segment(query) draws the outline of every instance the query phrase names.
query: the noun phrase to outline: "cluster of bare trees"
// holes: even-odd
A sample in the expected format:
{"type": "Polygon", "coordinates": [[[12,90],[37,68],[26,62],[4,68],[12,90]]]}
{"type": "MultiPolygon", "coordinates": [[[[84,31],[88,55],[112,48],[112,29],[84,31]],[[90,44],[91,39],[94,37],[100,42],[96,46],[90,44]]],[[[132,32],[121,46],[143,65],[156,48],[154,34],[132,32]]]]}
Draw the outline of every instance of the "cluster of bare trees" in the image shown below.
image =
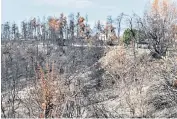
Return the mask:
{"type": "Polygon", "coordinates": [[[166,54],[167,50],[170,46],[174,46],[175,44],[176,37],[177,33],[177,12],[176,10],[177,8],[175,3],[171,3],[167,1],[163,1],[158,3],[155,1],[150,11],[145,12],[144,17],[143,19],[139,19],[138,22],[139,27],[140,25],[140,29],[143,33],[144,31],[145,38],[147,38],[149,40],[151,47],[152,50],[161,56],[167,55],[166,54]]]}
{"type": "Polygon", "coordinates": [[[135,14],[131,16],[125,15],[124,15],[128,23],[129,28],[131,33],[131,37],[133,46],[135,49],[135,43],[141,42],[142,41],[146,41],[146,42],[148,45],[148,49],[153,52],[155,57],[158,57],[165,56],[168,51],[169,48],[176,47],[177,31],[177,10],[176,3],[164,0],[154,0],[151,7],[150,5],[146,12],[144,12],[144,16],[143,17],[139,17],[139,16],[135,14]]]}
{"type": "MultiPolygon", "coordinates": [[[[34,44],[37,42],[31,43],[25,43],[19,44],[19,42],[7,42],[2,44],[2,58],[1,62],[3,71],[2,72],[2,96],[1,105],[2,117],[14,118],[21,117],[60,117],[72,117],[69,111],[71,109],[66,105],[71,102],[65,99],[68,94],[69,87],[71,83],[68,78],[72,77],[72,75],[79,70],[82,70],[83,68],[91,65],[99,59],[102,55],[103,50],[96,48],[91,49],[83,48],[82,49],[78,48],[69,47],[64,49],[65,54],[62,53],[61,47],[56,48],[48,46],[48,49],[43,48],[43,50],[38,50],[38,47],[34,44]],[[61,78],[59,74],[63,74],[61,78]],[[56,63],[52,63],[53,60],[56,63]],[[71,116],[65,116],[69,114],[71,116]]],[[[73,89],[70,90],[73,91],[73,89]]]]}
{"type": "MultiPolygon", "coordinates": [[[[95,33],[93,33],[93,29],[91,27],[88,23],[88,15],[84,16],[86,17],[81,16],[79,11],[75,17],[74,14],[70,14],[67,18],[63,13],[58,17],[48,17],[48,19],[43,18],[45,19],[41,20],[40,18],[33,18],[27,21],[22,21],[20,26],[15,23],[13,23],[7,22],[1,25],[2,30],[1,33],[2,37],[0,38],[3,40],[44,40],[42,41],[51,40],[57,40],[61,39],[62,40],[64,39],[71,40],[75,38],[80,38],[80,37],[88,39],[95,33]]],[[[106,24],[101,24],[99,20],[95,25],[94,29],[96,29],[96,34],[103,33],[107,36],[105,38],[116,39],[120,37],[121,25],[123,14],[122,14],[118,16],[116,20],[115,20],[110,16],[108,16],[106,24]],[[117,27],[117,34],[115,30],[117,27]],[[114,37],[115,38],[110,38],[110,37],[114,37]]]]}
{"type": "Polygon", "coordinates": [[[10,24],[9,22],[5,22],[7,23],[1,25],[2,29],[2,33],[1,31],[2,36],[2,40],[29,40],[33,39],[38,40],[44,39],[43,40],[55,39],[63,37],[64,35],[68,37],[70,35],[71,37],[71,34],[74,35],[73,33],[75,29],[75,21],[74,16],[72,13],[69,17],[69,20],[66,19],[62,13],[59,18],[50,17],[46,20],[41,21],[40,18],[34,18],[28,21],[23,21],[22,20],[20,28],[16,23],[10,24]],[[66,23],[69,22],[69,24],[66,23]]]}
{"type": "MultiPolygon", "coordinates": [[[[60,89],[61,81],[59,84],[59,79],[55,73],[56,69],[54,69],[54,64],[50,65],[43,66],[43,65],[46,61],[44,54],[39,54],[39,56],[37,56],[37,52],[36,52],[35,48],[29,49],[31,48],[23,49],[23,47],[19,47],[19,44],[13,44],[9,43],[2,47],[3,52],[1,56],[2,58],[1,62],[3,71],[2,70],[2,75],[1,79],[2,83],[1,102],[1,109],[2,113],[1,117],[7,118],[11,118],[24,117],[24,115],[31,117],[36,116],[34,117],[39,117],[40,115],[45,117],[49,117],[50,114],[51,116],[51,109],[58,110],[59,107],[60,109],[60,103],[56,103],[56,101],[58,101],[62,100],[62,94],[60,89]],[[57,88],[57,93],[56,91],[57,88]]],[[[55,114],[55,116],[60,113],[55,114]]]]}
{"type": "Polygon", "coordinates": [[[133,47],[138,42],[142,40],[148,41],[149,47],[154,52],[161,56],[166,54],[167,49],[169,45],[174,44],[173,42],[176,38],[177,24],[176,26],[177,20],[176,4],[169,1],[154,1],[150,7],[145,12],[143,17],[139,17],[139,16],[135,14],[131,16],[122,13],[114,20],[111,15],[107,17],[106,24],[102,24],[99,20],[95,25],[96,26],[92,29],[88,22],[88,14],[84,17],[77,13],[77,15],[71,14],[67,17],[62,14],[58,17],[50,17],[46,20],[41,21],[39,18],[34,18],[28,21],[22,21],[20,29],[16,23],[11,24],[7,22],[1,25],[2,30],[1,35],[2,33],[2,40],[28,40],[33,39],[46,41],[47,40],[51,40],[49,41],[56,40],[61,41],[62,45],[65,39],[70,40],[76,38],[80,38],[80,37],[88,39],[92,37],[94,33],[93,32],[95,28],[96,34],[94,38],[99,39],[100,34],[104,34],[105,38],[111,41],[110,44],[116,40],[120,43],[120,35],[121,29],[125,21],[127,27],[125,27],[130,29],[132,36],[131,36],[133,47]]]}
{"type": "MultiPolygon", "coordinates": [[[[176,53],[177,33],[177,9],[176,4],[165,0],[162,1],[154,0],[152,6],[145,12],[143,18],[135,14],[131,16],[121,13],[114,21],[112,16],[108,16],[107,21],[105,25],[98,21],[95,25],[96,33],[95,37],[92,36],[93,30],[88,23],[88,16],[82,17],[79,12],[75,17],[74,14],[70,14],[68,18],[62,13],[59,18],[54,17],[50,17],[46,20],[41,21],[40,19],[34,18],[28,21],[22,21],[20,28],[16,23],[11,24],[7,22],[1,25],[2,30],[1,34],[4,41],[11,41],[13,42],[5,42],[2,46],[1,62],[2,72],[1,83],[2,81],[1,108],[2,113],[1,117],[8,118],[25,117],[23,116],[44,118],[61,117],[82,117],[84,112],[82,109],[92,110],[93,107],[95,117],[99,117],[98,112],[104,117],[109,117],[104,113],[109,113],[103,108],[97,109],[97,103],[108,98],[115,98],[111,91],[111,94],[108,89],[116,90],[112,87],[118,84],[120,93],[121,94],[125,92],[125,99],[122,95],[122,102],[127,104],[123,106],[128,106],[130,110],[130,117],[144,117],[149,116],[146,109],[148,104],[144,105],[144,101],[145,95],[143,95],[144,85],[148,84],[150,80],[155,78],[152,75],[160,74],[163,70],[154,62],[151,63],[149,56],[138,57],[138,55],[136,47],[140,41],[146,41],[150,50],[155,54],[152,55],[161,58],[166,55],[171,48],[176,53]],[[44,47],[40,52],[38,45],[30,44],[20,44],[12,41],[30,40],[47,41],[56,41],[63,46],[65,40],[71,40],[83,38],[90,39],[98,38],[100,34],[105,35],[105,39],[110,39],[110,45],[116,40],[121,44],[121,29],[124,22],[125,22],[130,32],[131,45],[133,58],[126,53],[126,48],[122,47],[113,51],[110,60],[108,56],[103,65],[97,62],[103,55],[104,49],[96,47],[89,49],[82,47],[81,48],[67,47],[61,51],[60,47],[56,48],[47,44],[47,49],[44,47]],[[105,76],[111,75],[110,80],[105,76]],[[103,99],[98,99],[99,95],[103,97],[103,99]],[[108,90],[105,95],[104,89],[108,90]],[[63,65],[67,65],[65,70],[63,65]],[[58,74],[64,73],[60,77],[58,74]],[[154,67],[154,73],[152,71],[154,67]]],[[[164,85],[160,84],[150,91],[150,96],[155,89],[159,90],[161,96],[165,89],[167,94],[163,97],[168,98],[169,95],[171,99],[168,104],[177,105],[176,102],[177,98],[176,95],[177,79],[171,82],[169,80],[168,74],[166,73],[168,78],[164,85]],[[158,89],[158,86],[165,86],[161,89],[158,89]]],[[[157,94],[152,95],[153,99],[148,102],[156,107],[154,108],[163,108],[162,103],[157,94]]],[[[173,75],[176,75],[176,57],[172,56],[173,60],[168,64],[174,68],[173,75]]],[[[107,56],[112,52],[108,52],[107,56]]],[[[167,107],[169,105],[163,104],[167,107]]]]}

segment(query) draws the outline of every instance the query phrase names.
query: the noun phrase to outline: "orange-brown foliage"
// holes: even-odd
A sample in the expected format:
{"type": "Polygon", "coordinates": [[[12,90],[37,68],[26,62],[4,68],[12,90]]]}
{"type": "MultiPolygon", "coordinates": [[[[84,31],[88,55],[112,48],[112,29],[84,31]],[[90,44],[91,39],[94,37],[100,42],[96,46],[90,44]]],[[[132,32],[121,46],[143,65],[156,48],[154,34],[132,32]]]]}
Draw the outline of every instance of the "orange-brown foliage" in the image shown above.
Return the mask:
{"type": "Polygon", "coordinates": [[[173,87],[177,88],[177,79],[175,79],[173,85],[173,87]]]}
{"type": "Polygon", "coordinates": [[[53,102],[55,97],[53,97],[57,95],[56,92],[56,88],[54,84],[56,83],[55,80],[57,78],[54,73],[54,64],[52,64],[52,68],[51,71],[49,67],[47,63],[46,68],[46,72],[44,72],[44,71],[40,65],[38,65],[39,70],[38,73],[39,85],[39,89],[40,93],[39,91],[41,97],[39,97],[40,99],[40,103],[42,111],[43,110],[39,117],[41,118],[46,116],[43,115],[47,115],[45,113],[46,110],[49,110],[51,114],[52,109],[51,111],[52,107],[53,109],[54,102],[53,102]]]}
{"type": "Polygon", "coordinates": [[[48,24],[50,25],[48,26],[55,30],[58,30],[60,27],[60,23],[59,19],[52,18],[50,19],[48,24]]]}
{"type": "Polygon", "coordinates": [[[159,8],[159,0],[154,0],[152,4],[152,10],[153,12],[157,12],[159,8]]]}
{"type": "Polygon", "coordinates": [[[80,17],[78,20],[79,24],[84,22],[85,18],[84,20],[84,17],[80,17]]]}
{"type": "Polygon", "coordinates": [[[176,14],[177,13],[176,8],[175,2],[174,4],[171,0],[154,0],[152,4],[152,9],[151,10],[152,12],[150,13],[154,14],[158,14],[162,16],[163,17],[167,17],[170,12],[173,14],[176,14]]]}

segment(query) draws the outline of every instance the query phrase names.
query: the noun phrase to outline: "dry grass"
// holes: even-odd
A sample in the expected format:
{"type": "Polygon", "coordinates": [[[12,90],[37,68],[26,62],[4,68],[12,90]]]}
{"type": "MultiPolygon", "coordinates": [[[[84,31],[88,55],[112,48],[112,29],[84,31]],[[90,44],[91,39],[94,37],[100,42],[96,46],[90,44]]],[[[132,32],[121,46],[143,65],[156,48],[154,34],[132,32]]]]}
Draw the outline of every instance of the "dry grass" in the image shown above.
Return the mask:
{"type": "MultiPolygon", "coordinates": [[[[113,105],[116,105],[114,110],[117,110],[118,114],[122,115],[127,115],[127,117],[145,117],[148,115],[148,111],[153,109],[148,104],[148,100],[151,100],[151,96],[148,97],[147,93],[148,93],[150,89],[151,89],[157,85],[161,84],[162,87],[163,85],[159,82],[164,82],[165,84],[164,71],[167,71],[167,67],[171,73],[172,67],[174,67],[174,61],[165,61],[164,59],[158,60],[153,59],[146,53],[142,54],[138,54],[135,61],[134,61],[132,56],[130,56],[133,52],[129,50],[131,49],[126,49],[124,46],[120,46],[112,49],[107,53],[105,57],[103,57],[100,61],[102,65],[102,67],[114,77],[116,81],[116,88],[112,90],[117,90],[117,95],[118,93],[121,97],[117,99],[116,98],[117,102],[109,102],[110,104],[107,105],[112,105],[112,103],[114,103],[113,105]],[[119,111],[122,110],[124,111],[119,111]]],[[[154,91],[153,91],[155,95],[158,95],[158,90],[154,91]]],[[[169,58],[169,60],[173,59],[174,58],[169,58]]],[[[168,77],[167,80],[171,80],[168,77]]],[[[174,82],[175,83],[176,79],[174,82]]]]}
{"type": "Polygon", "coordinates": [[[125,61],[126,57],[126,48],[125,50],[124,46],[117,46],[119,47],[114,47],[107,53],[105,57],[101,58],[101,60],[100,61],[103,67],[107,67],[109,65],[117,64],[121,64],[125,61]]]}

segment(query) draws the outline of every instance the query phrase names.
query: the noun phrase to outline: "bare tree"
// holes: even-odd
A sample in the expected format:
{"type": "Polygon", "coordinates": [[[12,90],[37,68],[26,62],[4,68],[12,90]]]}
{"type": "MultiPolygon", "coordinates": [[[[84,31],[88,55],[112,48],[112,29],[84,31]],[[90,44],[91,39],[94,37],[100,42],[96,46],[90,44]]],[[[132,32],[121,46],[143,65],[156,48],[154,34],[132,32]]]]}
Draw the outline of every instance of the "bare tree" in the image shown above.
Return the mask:
{"type": "Polygon", "coordinates": [[[80,13],[78,11],[76,18],[76,28],[77,34],[76,32],[77,39],[79,36],[79,23],[80,13]]]}
{"type": "Polygon", "coordinates": [[[22,36],[24,40],[27,40],[27,31],[28,33],[27,28],[27,23],[24,21],[21,22],[22,32],[22,36]]]}
{"type": "Polygon", "coordinates": [[[74,26],[75,28],[74,21],[74,14],[70,14],[69,18],[70,20],[69,27],[70,39],[73,40],[74,36],[74,26]]]}
{"type": "Polygon", "coordinates": [[[120,36],[121,28],[121,24],[123,17],[124,14],[122,12],[117,18],[116,20],[117,24],[117,31],[118,41],[120,44],[120,36]]]}
{"type": "Polygon", "coordinates": [[[3,30],[2,28],[3,32],[3,35],[5,40],[11,40],[10,37],[11,37],[10,34],[11,36],[10,29],[10,24],[11,23],[7,22],[3,25],[3,30]]]}
{"type": "Polygon", "coordinates": [[[143,18],[138,20],[139,25],[141,28],[141,32],[143,32],[146,37],[145,38],[149,40],[150,44],[149,43],[151,51],[155,52],[158,56],[159,57],[166,55],[167,52],[169,47],[172,45],[175,38],[174,35],[175,37],[174,27],[176,23],[175,23],[177,16],[176,11],[173,11],[176,9],[176,5],[172,3],[166,1],[166,3],[163,3],[159,2],[155,4],[154,2],[151,8],[150,6],[150,10],[146,11],[143,18]]]}
{"type": "Polygon", "coordinates": [[[11,29],[12,27],[12,36],[13,38],[11,39],[15,40],[19,40],[19,31],[18,26],[14,23],[13,22],[11,29]]]}

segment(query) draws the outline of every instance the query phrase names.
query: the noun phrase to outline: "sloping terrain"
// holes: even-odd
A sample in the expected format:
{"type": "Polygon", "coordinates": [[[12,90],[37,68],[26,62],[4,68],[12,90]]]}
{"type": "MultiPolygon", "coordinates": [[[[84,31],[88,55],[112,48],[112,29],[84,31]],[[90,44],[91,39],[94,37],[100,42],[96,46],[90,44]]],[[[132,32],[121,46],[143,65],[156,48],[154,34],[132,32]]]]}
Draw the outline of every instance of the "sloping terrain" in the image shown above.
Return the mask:
{"type": "Polygon", "coordinates": [[[87,68],[84,72],[80,73],[74,78],[73,82],[74,84],[76,79],[78,83],[74,89],[79,89],[74,91],[79,92],[80,96],[80,104],[83,111],[82,117],[176,117],[177,112],[175,108],[177,108],[177,89],[172,86],[173,81],[175,78],[176,73],[173,69],[174,67],[175,57],[171,57],[170,59],[165,59],[157,60],[152,58],[146,51],[142,52],[137,52],[137,56],[134,62],[131,50],[123,47],[115,47],[110,49],[110,51],[96,63],[89,68],[87,68]]]}
{"type": "MultiPolygon", "coordinates": [[[[55,73],[59,75],[58,81],[52,83],[54,84],[61,83],[55,87],[60,89],[61,93],[64,97],[64,103],[60,104],[55,103],[55,107],[61,112],[63,117],[79,117],[86,118],[93,117],[91,118],[100,117],[104,118],[108,117],[111,118],[115,117],[119,118],[128,117],[177,117],[177,89],[173,84],[176,74],[176,51],[173,51],[167,58],[157,59],[152,58],[148,50],[140,49],[136,49],[136,56],[134,56],[133,49],[124,46],[106,47],[59,47],[52,45],[46,46],[31,44],[24,44],[20,45],[15,43],[8,46],[2,46],[2,61],[1,63],[4,70],[2,70],[2,90],[3,102],[2,100],[4,114],[9,114],[11,118],[12,109],[7,107],[15,107],[15,117],[38,117],[41,110],[40,105],[34,101],[34,95],[30,92],[37,90],[34,88],[38,83],[34,77],[36,73],[34,69],[37,62],[45,69],[46,62],[47,63],[55,62],[55,73]],[[16,86],[9,90],[8,86],[16,86]],[[8,103],[13,99],[14,99],[14,103],[8,103]],[[13,94],[18,95],[12,99],[13,94]],[[58,104],[60,108],[57,108],[58,104]],[[14,81],[14,77],[16,77],[14,81]]],[[[59,101],[62,96],[59,95],[59,101]]]]}

